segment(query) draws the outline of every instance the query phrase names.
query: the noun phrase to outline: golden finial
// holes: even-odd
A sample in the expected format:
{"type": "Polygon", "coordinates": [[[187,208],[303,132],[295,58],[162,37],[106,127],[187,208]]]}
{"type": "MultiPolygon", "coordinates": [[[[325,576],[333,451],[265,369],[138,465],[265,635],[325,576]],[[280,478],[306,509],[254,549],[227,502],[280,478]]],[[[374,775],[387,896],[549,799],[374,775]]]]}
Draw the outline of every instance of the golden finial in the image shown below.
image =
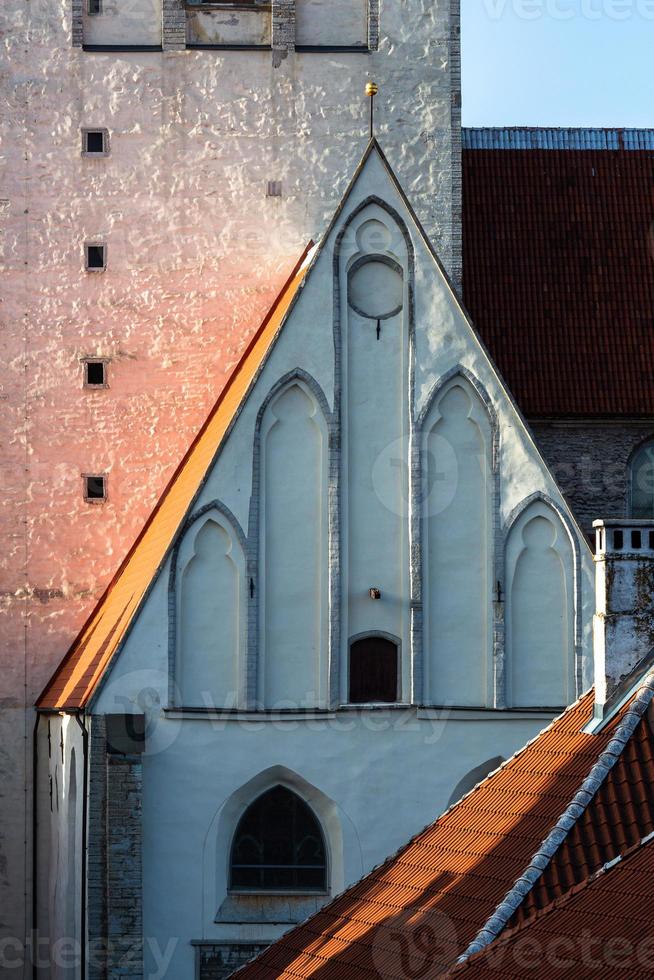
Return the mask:
{"type": "Polygon", "coordinates": [[[378,92],[379,89],[377,84],[373,81],[366,82],[365,91],[366,96],[370,98],[370,138],[373,139],[374,129],[374,98],[378,92]]]}

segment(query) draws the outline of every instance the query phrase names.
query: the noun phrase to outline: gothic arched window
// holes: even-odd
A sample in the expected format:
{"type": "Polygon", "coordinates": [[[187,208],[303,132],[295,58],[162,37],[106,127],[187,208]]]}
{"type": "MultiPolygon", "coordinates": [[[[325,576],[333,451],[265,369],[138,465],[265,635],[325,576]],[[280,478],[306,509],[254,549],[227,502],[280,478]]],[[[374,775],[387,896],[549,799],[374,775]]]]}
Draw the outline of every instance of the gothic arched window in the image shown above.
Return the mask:
{"type": "Polygon", "coordinates": [[[350,647],[349,666],[349,702],[353,704],[370,703],[389,703],[398,701],[398,645],[391,640],[380,636],[373,635],[364,637],[353,642],[350,647]]]}
{"type": "Polygon", "coordinates": [[[638,449],[631,460],[630,483],[631,495],[630,506],[630,516],[639,519],[649,519],[654,518],[654,441],[650,441],[638,449]]]}
{"type": "Polygon", "coordinates": [[[282,786],[276,786],[259,797],[251,804],[240,819],[233,842],[231,856],[231,889],[237,891],[314,891],[321,892],[326,890],[326,851],[322,832],[318,822],[308,805],[293,792],[282,786]]]}

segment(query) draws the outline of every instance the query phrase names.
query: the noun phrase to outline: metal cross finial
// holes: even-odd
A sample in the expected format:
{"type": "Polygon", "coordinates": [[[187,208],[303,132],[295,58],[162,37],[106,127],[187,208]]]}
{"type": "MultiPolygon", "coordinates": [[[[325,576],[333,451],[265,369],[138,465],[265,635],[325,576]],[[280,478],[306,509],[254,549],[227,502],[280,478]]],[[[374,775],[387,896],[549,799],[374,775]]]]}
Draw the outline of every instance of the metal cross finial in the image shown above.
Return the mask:
{"type": "Polygon", "coordinates": [[[366,96],[370,97],[370,137],[372,140],[374,133],[374,98],[378,91],[378,85],[374,82],[371,81],[366,84],[365,90],[366,96]]]}

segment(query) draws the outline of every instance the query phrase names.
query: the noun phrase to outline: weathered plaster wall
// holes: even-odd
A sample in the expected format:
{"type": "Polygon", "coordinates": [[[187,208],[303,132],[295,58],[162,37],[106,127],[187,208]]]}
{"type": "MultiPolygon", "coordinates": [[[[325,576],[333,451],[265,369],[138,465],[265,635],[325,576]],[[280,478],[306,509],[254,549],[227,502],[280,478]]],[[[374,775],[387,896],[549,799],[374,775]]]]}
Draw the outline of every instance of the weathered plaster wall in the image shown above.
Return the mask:
{"type": "MultiPolygon", "coordinates": [[[[163,53],[88,53],[79,48],[80,5],[66,0],[33,0],[28,4],[3,4],[0,17],[3,57],[0,70],[5,106],[0,123],[1,156],[0,225],[3,277],[1,394],[6,435],[2,444],[2,635],[4,640],[0,766],[7,805],[0,821],[0,902],[4,931],[20,937],[26,928],[24,828],[29,812],[22,805],[31,723],[24,714],[115,570],[254,328],[309,237],[320,235],[366,143],[368,104],[361,94],[367,77],[378,79],[377,132],[443,257],[455,272],[460,170],[458,159],[459,81],[457,5],[426,0],[382,4],[380,50],[370,54],[290,54],[274,69],[270,52],[167,51],[163,53]],[[82,389],[81,356],[94,354],[109,357],[109,388],[95,392],[82,389]],[[80,156],[80,127],[108,127],[111,155],[98,159],[80,156]],[[96,238],[108,241],[108,269],[103,275],[83,272],[83,241],[96,238]],[[81,473],[108,473],[108,502],[97,506],[82,501],[81,473]],[[267,180],[282,180],[282,198],[266,198],[267,180]]],[[[159,35],[158,25],[141,25],[135,41],[151,43],[159,35]]],[[[166,0],[163,13],[170,40],[175,34],[175,12],[166,0]]],[[[312,1],[301,14],[302,32],[318,3],[312,1]]]]}

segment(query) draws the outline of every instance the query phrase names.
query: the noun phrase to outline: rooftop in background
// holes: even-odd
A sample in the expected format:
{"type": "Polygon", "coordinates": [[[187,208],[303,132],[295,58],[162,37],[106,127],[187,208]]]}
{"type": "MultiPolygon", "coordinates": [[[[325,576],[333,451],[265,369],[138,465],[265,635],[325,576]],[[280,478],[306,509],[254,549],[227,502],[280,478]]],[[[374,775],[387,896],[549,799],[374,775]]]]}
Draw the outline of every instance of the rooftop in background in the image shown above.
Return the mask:
{"type": "Polygon", "coordinates": [[[465,304],[523,412],[529,417],[653,416],[654,408],[654,130],[491,128],[463,130],[463,291],[465,304]]]}

